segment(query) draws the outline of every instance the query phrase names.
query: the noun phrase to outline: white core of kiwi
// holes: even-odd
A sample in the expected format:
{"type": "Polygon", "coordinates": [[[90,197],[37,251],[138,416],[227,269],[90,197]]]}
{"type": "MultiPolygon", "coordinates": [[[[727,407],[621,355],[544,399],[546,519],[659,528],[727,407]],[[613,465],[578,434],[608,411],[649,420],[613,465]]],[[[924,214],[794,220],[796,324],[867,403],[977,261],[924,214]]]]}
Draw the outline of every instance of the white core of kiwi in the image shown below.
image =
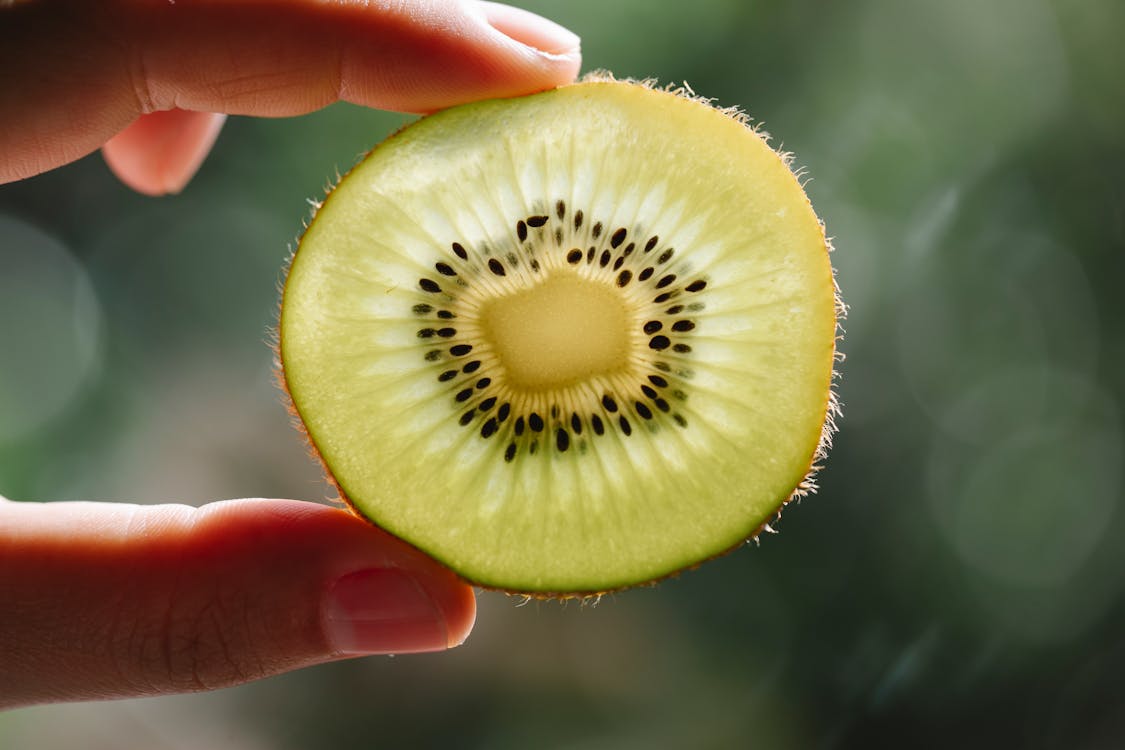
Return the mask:
{"type": "Polygon", "coordinates": [[[633,340],[629,329],[630,315],[621,297],[610,285],[593,283],[577,273],[545,273],[542,282],[490,300],[480,310],[481,338],[492,346],[506,383],[516,390],[554,389],[575,384],[592,377],[609,375],[625,369],[633,340]]]}
{"type": "Polygon", "coordinates": [[[832,379],[839,306],[824,232],[788,163],[739,117],[684,95],[633,83],[598,80],[520,99],[475,103],[422,119],[375,149],[329,196],[301,241],[285,284],[279,338],[285,384],[312,443],[349,506],[482,585],[529,594],[591,594],[658,579],[725,551],[759,532],[789,499],[806,491],[833,429],[832,379]]]}

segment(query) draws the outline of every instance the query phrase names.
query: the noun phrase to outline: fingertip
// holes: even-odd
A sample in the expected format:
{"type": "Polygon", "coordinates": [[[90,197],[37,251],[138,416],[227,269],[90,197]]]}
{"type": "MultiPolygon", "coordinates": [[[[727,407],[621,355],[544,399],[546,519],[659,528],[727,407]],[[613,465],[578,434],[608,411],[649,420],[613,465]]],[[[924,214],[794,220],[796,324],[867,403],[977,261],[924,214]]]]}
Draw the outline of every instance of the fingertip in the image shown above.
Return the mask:
{"type": "Polygon", "coordinates": [[[447,632],[447,648],[452,648],[462,645],[468,638],[475,624],[476,610],[476,595],[474,589],[466,583],[460,583],[456,588],[451,590],[452,595],[444,610],[447,632]]]}
{"type": "MultiPolygon", "coordinates": [[[[306,570],[318,571],[322,584],[321,621],[331,658],[379,654],[441,651],[461,644],[468,638],[476,618],[475,590],[452,571],[414,547],[343,508],[294,501],[246,499],[204,505],[205,521],[196,523],[196,534],[213,539],[219,547],[245,546],[248,538],[270,540],[259,564],[266,570],[277,570],[285,565],[274,557],[304,550],[306,570]]],[[[271,578],[261,584],[269,587],[271,578]]]]}
{"type": "Polygon", "coordinates": [[[547,18],[523,9],[488,0],[478,0],[477,4],[485,21],[492,31],[532,52],[545,72],[548,86],[564,85],[574,81],[579,72],[581,64],[581,39],[577,34],[565,27],[547,18]]]}
{"type": "Polygon", "coordinates": [[[475,615],[475,601],[462,583],[446,581],[435,582],[428,571],[397,567],[382,567],[352,572],[335,581],[327,590],[322,616],[326,638],[334,656],[343,657],[383,654],[398,654],[442,651],[460,644],[466,639],[475,615]]]}
{"type": "Polygon", "coordinates": [[[323,610],[327,638],[337,653],[344,656],[441,651],[458,646],[467,639],[475,622],[476,602],[474,589],[446,567],[405,542],[359,519],[354,520],[364,528],[367,549],[364,556],[365,567],[339,577],[328,589],[323,610]]]}
{"type": "Polygon", "coordinates": [[[174,109],[142,115],[128,127],[106,142],[102,149],[103,156],[111,170],[123,183],[140,193],[154,197],[181,192],[201,166],[219,134],[226,116],[222,114],[174,109]]]}
{"type": "Polygon", "coordinates": [[[580,37],[572,31],[557,23],[529,11],[489,0],[480,0],[478,4],[490,26],[511,39],[548,55],[566,57],[580,54],[580,37]]]}

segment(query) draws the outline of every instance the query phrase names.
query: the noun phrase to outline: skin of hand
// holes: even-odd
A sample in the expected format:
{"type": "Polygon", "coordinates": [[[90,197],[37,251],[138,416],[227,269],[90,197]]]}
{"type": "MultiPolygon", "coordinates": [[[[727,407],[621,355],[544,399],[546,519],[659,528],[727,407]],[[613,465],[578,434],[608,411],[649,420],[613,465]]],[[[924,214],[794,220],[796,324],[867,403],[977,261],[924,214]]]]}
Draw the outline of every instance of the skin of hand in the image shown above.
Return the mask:
{"type": "MultiPolygon", "coordinates": [[[[0,709],[50,702],[143,696],[216,689],[319,663],[363,655],[443,650],[463,642],[474,624],[476,602],[471,588],[434,560],[341,509],[291,500],[231,500],[194,507],[91,502],[21,503],[0,498],[0,709]]],[[[112,171],[135,190],[154,195],[181,191],[204,159],[228,114],[279,117],[306,113],[338,100],[421,114],[469,100],[529,93],[571,82],[580,68],[579,39],[566,29],[526,11],[478,0],[128,0],[0,0],[0,155],[0,183],[23,179],[68,163],[101,148],[112,171]]]]}
{"type": "Polygon", "coordinates": [[[568,83],[576,77],[581,61],[578,37],[561,26],[526,11],[496,3],[471,0],[102,0],[0,0],[0,112],[5,120],[0,132],[0,183],[24,178],[58,167],[103,147],[109,165],[127,184],[148,194],[180,191],[208,152],[226,114],[278,117],[304,114],[339,100],[382,109],[422,113],[473,100],[530,93],[568,83]]]}

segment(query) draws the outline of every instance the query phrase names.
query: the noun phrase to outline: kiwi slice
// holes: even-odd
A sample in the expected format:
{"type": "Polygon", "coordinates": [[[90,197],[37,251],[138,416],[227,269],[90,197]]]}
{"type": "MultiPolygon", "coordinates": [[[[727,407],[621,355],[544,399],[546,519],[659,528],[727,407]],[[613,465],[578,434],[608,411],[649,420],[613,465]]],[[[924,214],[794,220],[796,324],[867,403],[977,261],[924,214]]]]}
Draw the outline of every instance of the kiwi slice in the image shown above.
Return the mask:
{"type": "Polygon", "coordinates": [[[811,489],[810,475],[826,448],[836,407],[832,390],[838,303],[825,234],[788,162],[736,113],[716,109],[687,93],[614,80],[590,80],[546,93],[463,105],[419,120],[377,147],[341,181],[318,209],[292,261],[283,293],[279,340],[285,385],[309,438],[346,502],[356,511],[483,586],[531,594],[593,594],[658,579],[728,550],[760,532],[786,501],[811,489]]]}

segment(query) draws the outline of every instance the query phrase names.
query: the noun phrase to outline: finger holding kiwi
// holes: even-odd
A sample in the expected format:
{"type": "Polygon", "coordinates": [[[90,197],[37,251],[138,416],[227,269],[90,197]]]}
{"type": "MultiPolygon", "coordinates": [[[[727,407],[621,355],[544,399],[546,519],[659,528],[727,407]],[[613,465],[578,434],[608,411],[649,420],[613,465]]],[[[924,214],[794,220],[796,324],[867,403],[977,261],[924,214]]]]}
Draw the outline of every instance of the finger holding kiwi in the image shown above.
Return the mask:
{"type": "Polygon", "coordinates": [[[684,93],[600,76],[543,94],[463,105],[419,120],[375,148],[320,204],[293,258],[284,288],[278,335],[282,380],[311,444],[349,507],[482,586],[540,596],[592,595],[660,579],[727,551],[759,533],[788,501],[811,490],[818,462],[825,456],[837,411],[833,383],[840,305],[823,227],[789,165],[742,117],[684,93]]]}

